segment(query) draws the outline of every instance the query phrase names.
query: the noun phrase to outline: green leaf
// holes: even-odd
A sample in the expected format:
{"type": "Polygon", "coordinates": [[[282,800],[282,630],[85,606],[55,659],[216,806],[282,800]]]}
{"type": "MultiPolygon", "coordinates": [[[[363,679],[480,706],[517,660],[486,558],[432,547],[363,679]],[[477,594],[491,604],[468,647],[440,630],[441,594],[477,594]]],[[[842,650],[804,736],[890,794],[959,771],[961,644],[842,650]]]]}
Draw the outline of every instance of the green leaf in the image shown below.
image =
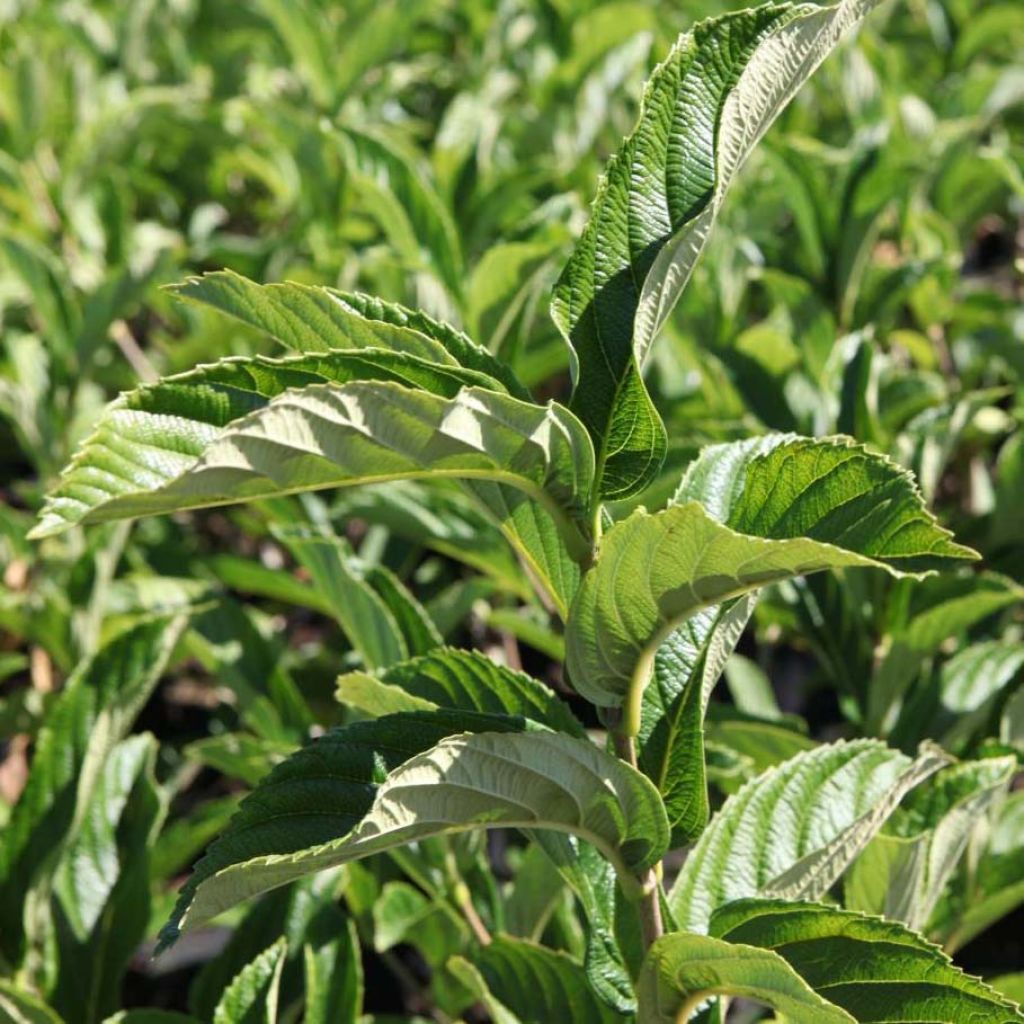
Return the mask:
{"type": "Polygon", "coordinates": [[[555,1020],[567,1024],[611,1024],[622,1019],[618,1013],[598,1000],[593,994],[582,966],[564,953],[520,939],[498,935],[490,944],[477,948],[467,957],[485,981],[490,992],[524,1024],[546,1024],[555,1020]]]}
{"type": "Polygon", "coordinates": [[[430,171],[415,150],[401,143],[397,136],[374,129],[346,126],[338,132],[352,184],[361,203],[378,222],[390,241],[413,270],[431,266],[452,297],[460,297],[464,284],[463,263],[455,225],[447,208],[433,186],[430,171]]]}
{"type": "Polygon", "coordinates": [[[995,817],[988,840],[977,859],[968,858],[966,881],[954,884],[951,898],[941,903],[932,924],[945,936],[944,947],[954,952],[1024,902],[1024,791],[1016,791],[1009,796],[995,817]]]}
{"type": "Polygon", "coordinates": [[[749,900],[727,906],[717,913],[712,923],[713,933],[734,942],[743,942],[772,951],[789,963],[808,985],[820,992],[862,1024],[928,1021],[981,1024],[1013,1024],[1024,1019],[1024,1015],[987,985],[957,969],[940,949],[899,924],[815,904],[749,900]]]}
{"type": "Polygon", "coordinates": [[[243,803],[228,829],[210,848],[180,892],[176,909],[161,935],[161,949],[174,942],[182,930],[195,927],[246,898],[332,864],[311,860],[306,850],[328,850],[346,837],[371,809],[377,789],[390,771],[454,732],[520,730],[523,721],[463,712],[436,711],[428,713],[401,714],[333,729],[277,765],[243,803]],[[240,883],[230,882],[230,869],[236,869],[240,883]],[[271,868],[276,861],[284,870],[276,874],[271,868]],[[248,866],[265,864],[265,870],[248,866]]]}
{"type": "Polygon", "coordinates": [[[305,526],[275,527],[273,534],[308,572],[315,589],[329,600],[333,616],[356,651],[369,669],[385,668],[405,659],[409,654],[404,638],[393,613],[367,580],[367,568],[357,557],[346,540],[327,531],[305,526]]]}
{"type": "Polygon", "coordinates": [[[128,731],[161,675],[183,629],[185,619],[162,617],[131,629],[112,640],[74,671],[39,732],[29,780],[0,838],[0,932],[4,953],[11,962],[19,962],[23,935],[23,903],[30,890],[52,873],[64,844],[70,842],[85,819],[93,791],[101,778],[108,755],[128,731]]]}
{"type": "Polygon", "coordinates": [[[655,656],[652,679],[644,693],[638,741],[640,769],[654,782],[662,796],[672,829],[672,847],[679,847],[695,840],[707,823],[709,807],[705,774],[704,717],[710,695],[741,635],[757,601],[755,596],[747,595],[726,606],[708,607],[692,617],[662,643],[655,656]]]}
{"type": "Polygon", "coordinates": [[[257,957],[238,974],[225,991],[214,1012],[212,1024],[276,1024],[278,998],[281,973],[285,962],[286,940],[282,938],[257,957]]]}
{"type": "Polygon", "coordinates": [[[894,811],[905,794],[948,762],[941,752],[924,751],[915,761],[877,741],[863,740],[820,746],[761,774],[727,800],[688,857],[667,899],[680,928],[704,932],[714,909],[734,900],[761,895],[780,895],[791,899],[823,896],[894,811]]]}
{"type": "Polygon", "coordinates": [[[168,289],[179,298],[215,309],[267,333],[287,347],[304,354],[327,353],[333,350],[374,350],[372,358],[379,358],[383,351],[411,357],[425,365],[434,364],[437,371],[457,372],[459,366],[494,381],[491,387],[527,400],[530,396],[509,370],[486,350],[455,329],[420,312],[364,295],[293,283],[260,285],[226,269],[192,278],[168,289]]]}
{"type": "Polygon", "coordinates": [[[315,917],[303,948],[305,995],[303,1021],[307,1024],[358,1024],[362,1018],[363,988],[363,975],[358,934],[353,920],[344,916],[334,905],[323,908],[331,912],[315,917]]]}
{"type": "Polygon", "coordinates": [[[943,769],[907,796],[882,833],[876,836],[854,863],[844,886],[847,907],[902,922],[915,931],[923,931],[937,903],[960,860],[976,826],[985,819],[1005,794],[1016,767],[1016,758],[1008,757],[953,764],[943,769]]]}
{"type": "Polygon", "coordinates": [[[679,41],[647,82],[637,126],[607,167],[588,224],[555,290],[552,315],[572,349],[576,387],[572,405],[593,435],[598,455],[598,484],[604,497],[622,497],[642,489],[659,467],[665,451],[665,431],[640,376],[643,363],[685,285],[737,171],[775,117],[845,33],[871,10],[875,0],[846,0],[833,6],[768,4],[701,23],[679,41]]]}
{"type": "Polygon", "coordinates": [[[449,902],[441,898],[430,898],[407,882],[395,881],[384,885],[372,909],[374,927],[373,944],[376,952],[384,952],[403,942],[415,945],[429,965],[435,969],[442,968],[450,956],[460,952],[469,945],[470,935],[468,927],[449,902]]]}
{"type": "Polygon", "coordinates": [[[672,631],[697,612],[777,581],[830,568],[878,565],[895,575],[924,573],[976,554],[954,543],[926,509],[909,475],[892,463],[845,439],[816,440],[778,436],[707,448],[684,478],[675,500],[680,503],[652,516],[641,508],[613,527],[602,540],[597,563],[586,574],[575,599],[567,629],[567,665],[572,682],[583,695],[598,705],[617,706],[627,700],[628,721],[635,721],[656,650],[672,631]]]}
{"type": "MultiPolygon", "coordinates": [[[[176,920],[191,927],[247,897],[315,871],[433,836],[483,827],[551,828],[579,835],[594,843],[628,883],[665,853],[668,835],[663,808],[655,790],[642,775],[588,742],[548,732],[484,733],[450,736],[393,770],[376,792],[373,803],[354,827],[343,831],[336,824],[348,816],[347,809],[325,814],[323,806],[339,807],[337,797],[328,805],[322,792],[314,810],[289,808],[288,835],[281,835],[275,811],[265,801],[271,792],[275,801],[283,799],[279,773],[285,768],[310,797],[315,789],[307,780],[323,773],[322,760],[306,757],[299,769],[296,756],[284,764],[242,805],[252,824],[239,821],[211,851],[217,865],[201,866],[179,903],[176,920]],[[263,841],[276,838],[277,849],[259,851],[254,825],[262,827],[263,841]],[[318,816],[316,825],[301,830],[297,818],[318,816]],[[235,837],[241,838],[248,856],[239,856],[235,837]]],[[[315,754],[322,742],[303,754],[315,754]]],[[[363,724],[381,726],[385,719],[363,724]]],[[[421,716],[421,723],[429,723],[432,716],[421,716]]],[[[364,796],[372,787],[363,783],[364,796]]]]}
{"type": "Polygon", "coordinates": [[[854,1018],[817,995],[781,957],[770,951],[702,935],[675,933],[660,938],[651,946],[638,981],[638,1024],[685,1024],[707,1000],[719,995],[742,997],[773,1008],[785,1019],[802,1024],[853,1024],[854,1018]]]}
{"type": "Polygon", "coordinates": [[[146,935],[150,920],[150,848],[167,807],[153,775],[158,745],[150,734],[131,736],[111,749],[85,806],[77,833],[65,849],[54,878],[51,902],[54,924],[53,944],[57,963],[56,982],[49,1001],[67,1018],[91,1022],[100,1020],[120,1006],[124,971],[146,935]]]}
{"type": "Polygon", "coordinates": [[[999,704],[1004,704],[1021,680],[1024,667],[1024,644],[995,641],[984,641],[967,647],[951,658],[941,668],[938,686],[941,720],[936,725],[936,735],[942,735],[944,746],[957,751],[979,733],[985,734],[999,704]]]}
{"type": "Polygon", "coordinates": [[[571,413],[556,404],[533,406],[494,392],[470,388],[449,399],[385,382],[360,381],[342,385],[314,384],[278,395],[256,411],[224,423],[219,410],[197,409],[191,401],[152,412],[145,409],[146,389],[127,394],[112,404],[51,495],[33,534],[38,537],[62,532],[71,525],[215,505],[306,490],[429,475],[479,480],[478,494],[510,530],[516,506],[528,499],[540,503],[559,525],[566,541],[581,555],[587,548],[585,526],[593,470],[589,438],[571,413]]]}
{"type": "Polygon", "coordinates": [[[571,836],[553,832],[535,831],[532,837],[566,880],[579,900],[587,925],[587,934],[584,967],[591,986],[602,1001],[624,1016],[635,1012],[636,1004],[633,986],[616,932],[617,889],[615,872],[592,845],[571,836]]]}
{"type": "Polygon", "coordinates": [[[62,1018],[35,995],[23,990],[6,979],[0,979],[0,1015],[12,1024],[63,1024],[62,1018]]]}
{"type": "Polygon", "coordinates": [[[486,713],[520,715],[559,731],[580,737],[585,735],[583,728],[564,702],[546,685],[521,672],[497,664],[479,652],[445,648],[391,667],[375,678],[361,673],[350,673],[338,679],[338,699],[343,703],[369,714],[380,714],[387,706],[397,710],[428,709],[434,707],[457,709],[466,708],[486,713]]]}

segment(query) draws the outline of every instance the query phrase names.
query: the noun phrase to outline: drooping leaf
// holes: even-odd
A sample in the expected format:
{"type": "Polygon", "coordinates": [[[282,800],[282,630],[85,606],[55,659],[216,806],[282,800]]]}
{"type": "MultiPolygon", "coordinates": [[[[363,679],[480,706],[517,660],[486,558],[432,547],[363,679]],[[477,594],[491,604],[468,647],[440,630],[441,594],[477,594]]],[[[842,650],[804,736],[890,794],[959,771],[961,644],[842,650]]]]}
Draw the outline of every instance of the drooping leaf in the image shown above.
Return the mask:
{"type": "MultiPolygon", "coordinates": [[[[668,837],[663,808],[656,792],[644,776],[587,741],[547,732],[485,732],[450,736],[393,770],[373,796],[373,804],[352,829],[330,835],[339,815],[319,812],[321,841],[310,841],[311,829],[300,834],[293,820],[277,851],[241,858],[232,839],[241,833],[236,826],[211,851],[220,866],[201,867],[179,904],[176,923],[193,926],[247,897],[314,871],[434,836],[485,827],[551,828],[580,835],[596,845],[628,883],[665,852],[668,837]]],[[[242,805],[273,829],[273,815],[259,805],[271,785],[275,801],[283,793],[274,776],[289,766],[303,784],[311,762],[305,758],[300,776],[293,757],[242,805]]],[[[256,850],[252,826],[240,830],[249,851],[256,850]]],[[[409,721],[418,716],[393,716],[409,721]]]]}
{"type": "Polygon", "coordinates": [[[572,405],[591,431],[598,454],[598,482],[603,496],[620,497],[639,490],[658,468],[665,451],[665,431],[639,374],[652,342],[670,314],[698,258],[729,187],[746,158],[775,117],[845,33],[871,10],[874,0],[847,0],[832,6],[768,4],[701,23],[681,38],[646,86],[637,126],[609,165],[596,197],[590,220],[556,288],[552,314],[574,353],[575,392],[572,405]]]}
{"type": "Polygon", "coordinates": [[[528,499],[541,503],[562,529],[564,541],[581,553],[585,548],[585,522],[593,470],[589,438],[570,412],[556,405],[534,406],[491,391],[464,388],[451,400],[384,381],[308,385],[300,391],[282,393],[261,408],[224,424],[217,413],[176,406],[152,413],[135,405],[144,401],[144,390],[130,393],[109,406],[94,434],[79,452],[48,501],[33,535],[44,536],[61,532],[71,525],[215,505],[300,491],[428,475],[477,480],[476,490],[510,531],[516,507],[528,499]]]}
{"type": "Polygon", "coordinates": [[[649,950],[638,984],[638,1024],[686,1024],[703,1004],[718,995],[742,997],[772,1008],[785,1019],[804,1024],[853,1024],[854,1018],[816,993],[780,956],[768,950],[696,934],[676,933],[659,938],[649,950]]]}
{"type": "Polygon", "coordinates": [[[525,1024],[546,1024],[551,1021],[563,1021],[567,1024],[611,1024],[622,1019],[620,1015],[597,999],[591,991],[583,967],[564,953],[527,941],[499,935],[489,944],[476,949],[466,956],[479,971],[492,994],[525,1024]]]}
{"type": "Polygon", "coordinates": [[[281,974],[284,964],[287,945],[285,939],[281,938],[257,957],[238,974],[225,991],[214,1012],[212,1024],[276,1024],[277,1010],[281,974]]]}
{"type": "Polygon", "coordinates": [[[1016,767],[1015,757],[957,763],[942,770],[905,798],[903,805],[857,859],[845,883],[846,906],[853,910],[884,915],[887,919],[899,921],[916,931],[923,931],[946,885],[955,870],[976,826],[988,815],[1005,794],[1016,767]]]}
{"type": "Polygon", "coordinates": [[[682,846],[696,839],[708,821],[709,807],[705,774],[704,715],[710,695],[753,610],[757,598],[747,595],[725,607],[715,606],[695,614],[661,644],[655,656],[652,679],[644,693],[638,742],[638,765],[660,790],[672,829],[672,847],[682,846]]]}
{"type": "Polygon", "coordinates": [[[720,909],[712,921],[712,933],[733,942],[742,942],[771,951],[784,959],[811,988],[822,993],[860,1024],[932,1021],[980,1024],[1013,1024],[1024,1019],[1019,1010],[990,987],[957,969],[941,950],[899,924],[817,904],[776,901],[744,900],[720,909]]]}
{"type": "Polygon", "coordinates": [[[276,766],[241,806],[227,831],[211,846],[180,893],[177,906],[160,939],[164,948],[175,941],[183,928],[193,927],[247,897],[270,889],[331,864],[312,862],[306,867],[301,852],[327,848],[346,837],[373,807],[375,794],[389,772],[452,733],[522,729],[522,720],[440,709],[429,713],[399,714],[336,728],[276,766]],[[281,872],[245,873],[246,864],[272,863],[276,857],[283,867],[293,858],[294,868],[281,872]],[[230,867],[242,868],[243,885],[225,884],[224,877],[230,867]]]}
{"type": "Polygon", "coordinates": [[[947,760],[939,751],[924,751],[915,761],[875,740],[834,743],[805,752],[753,779],[723,805],[688,857],[667,899],[680,928],[704,932],[715,908],[744,897],[776,895],[794,899],[821,897],[894,812],[905,794],[944,765],[947,760]]]}
{"type": "Polygon", "coordinates": [[[657,648],[672,631],[699,611],[780,580],[830,568],[878,565],[896,575],[923,573],[976,555],[955,543],[924,507],[911,478],[893,463],[845,440],[810,440],[778,436],[708,448],[686,474],[672,507],[651,516],[641,508],[609,530],[602,540],[597,564],[587,573],[574,602],[567,630],[567,665],[572,683],[593,703],[615,707],[628,698],[638,706],[657,648]]]}
{"type": "Polygon", "coordinates": [[[157,618],[120,635],[79,666],[68,681],[39,732],[29,780],[0,837],[0,933],[4,952],[11,962],[18,962],[23,935],[23,903],[35,883],[52,872],[64,843],[71,842],[85,817],[92,793],[102,775],[104,764],[113,747],[125,736],[157,682],[184,627],[184,618],[157,618]]]}
{"type": "Polygon", "coordinates": [[[381,714],[391,700],[393,709],[412,710],[412,706],[402,706],[402,697],[389,691],[396,689],[423,709],[431,707],[466,708],[488,713],[518,715],[532,719],[553,729],[582,737],[584,729],[562,700],[544,684],[523,673],[498,664],[478,652],[444,648],[391,667],[375,678],[353,672],[338,679],[338,697],[342,702],[371,714],[381,714]]]}

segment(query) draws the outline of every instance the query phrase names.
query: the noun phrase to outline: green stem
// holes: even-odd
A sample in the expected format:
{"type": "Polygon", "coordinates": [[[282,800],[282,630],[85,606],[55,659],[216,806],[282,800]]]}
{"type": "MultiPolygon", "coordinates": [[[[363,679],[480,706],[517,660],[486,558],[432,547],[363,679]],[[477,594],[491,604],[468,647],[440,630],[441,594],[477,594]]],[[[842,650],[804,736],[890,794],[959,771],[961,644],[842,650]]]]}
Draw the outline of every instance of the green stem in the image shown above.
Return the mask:
{"type": "MultiPolygon", "coordinates": [[[[657,871],[652,867],[637,877],[638,888],[637,902],[645,951],[665,933],[661,914],[660,897],[657,871]]],[[[617,756],[633,768],[639,771],[634,734],[625,730],[625,717],[622,722],[611,730],[617,756]]]]}

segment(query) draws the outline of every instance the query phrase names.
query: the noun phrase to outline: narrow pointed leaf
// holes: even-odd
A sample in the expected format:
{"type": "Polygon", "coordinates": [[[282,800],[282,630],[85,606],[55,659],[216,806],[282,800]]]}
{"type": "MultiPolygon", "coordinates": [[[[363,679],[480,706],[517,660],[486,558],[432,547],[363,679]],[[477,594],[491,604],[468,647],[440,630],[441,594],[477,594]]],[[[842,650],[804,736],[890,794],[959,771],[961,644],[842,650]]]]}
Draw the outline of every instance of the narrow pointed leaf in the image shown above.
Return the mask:
{"type": "Polygon", "coordinates": [[[639,766],[660,790],[673,831],[672,846],[677,848],[695,840],[708,822],[709,806],[705,774],[704,717],[709,697],[741,635],[756,603],[756,596],[748,595],[728,605],[709,608],[692,617],[661,644],[655,657],[652,681],[645,690],[638,737],[639,766]]]}
{"type": "Polygon", "coordinates": [[[651,78],[645,90],[637,126],[607,167],[586,229],[556,288],[552,314],[574,353],[576,388],[572,406],[592,432],[597,450],[601,493],[612,498],[638,491],[658,468],[665,451],[665,432],[640,376],[644,359],[687,282],[737,170],[777,115],[841,37],[873,8],[875,0],[844,0],[832,6],[769,4],[703,22],[679,41],[651,78]]]}
{"type": "Polygon", "coordinates": [[[722,908],[712,921],[713,933],[730,941],[745,943],[772,951],[789,963],[808,985],[845,1010],[858,1024],[883,1024],[926,1021],[947,1024],[1019,1024],[1024,1018],[1016,1006],[989,986],[956,968],[940,949],[900,924],[816,904],[747,900],[722,908]]]}
{"type": "Polygon", "coordinates": [[[697,934],[675,933],[658,939],[650,949],[638,982],[639,1007],[636,1024],[686,1024],[707,1000],[719,995],[740,997],[771,1007],[784,1019],[803,1024],[854,1024],[854,1018],[818,995],[779,955],[767,950],[697,934]]]}
{"type": "Polygon", "coordinates": [[[93,790],[101,777],[107,756],[128,731],[156,684],[186,623],[183,618],[159,618],[119,635],[76,669],[55,703],[39,733],[29,780],[0,837],[0,924],[5,954],[15,963],[23,933],[23,902],[34,884],[53,870],[63,844],[71,842],[87,811],[93,790]]]}
{"type": "Polygon", "coordinates": [[[586,575],[575,600],[567,630],[567,665],[573,684],[591,701],[609,707],[640,698],[655,652],[668,635],[694,613],[773,582],[830,568],[877,566],[896,574],[927,572],[977,555],[956,544],[925,508],[909,474],[889,461],[843,439],[822,441],[777,437],[707,449],[683,480],[675,505],[653,516],[640,509],[605,534],[596,564],[586,575]]]}
{"type": "Polygon", "coordinates": [[[793,899],[822,897],[893,812],[904,795],[947,762],[939,752],[924,752],[916,761],[875,741],[863,740],[822,746],[795,757],[753,779],[723,805],[684,864],[667,900],[681,928],[705,932],[713,910],[731,901],[759,895],[778,895],[793,899]]]}

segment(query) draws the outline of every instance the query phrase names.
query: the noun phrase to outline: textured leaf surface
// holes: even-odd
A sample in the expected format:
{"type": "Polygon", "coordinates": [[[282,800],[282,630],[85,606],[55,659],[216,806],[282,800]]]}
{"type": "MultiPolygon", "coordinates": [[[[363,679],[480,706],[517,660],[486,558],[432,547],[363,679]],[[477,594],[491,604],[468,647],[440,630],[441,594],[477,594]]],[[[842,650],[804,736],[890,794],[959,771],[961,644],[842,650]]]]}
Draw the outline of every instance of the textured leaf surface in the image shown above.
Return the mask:
{"type": "Polygon", "coordinates": [[[6,953],[15,963],[22,934],[22,905],[35,880],[56,866],[56,857],[63,843],[71,841],[83,819],[109,753],[129,729],[160,676],[184,626],[184,619],[160,618],[119,635],[78,668],[70,678],[38,735],[30,778],[0,837],[0,928],[6,953]]]}
{"type": "Polygon", "coordinates": [[[180,298],[215,309],[268,334],[287,347],[304,354],[325,353],[331,350],[385,350],[456,370],[460,366],[500,382],[499,388],[525,399],[529,396],[505,365],[459,331],[420,312],[365,295],[294,283],[261,285],[229,271],[219,271],[190,279],[169,289],[180,298]]]}
{"type": "Polygon", "coordinates": [[[770,950],[786,960],[808,985],[848,1012],[860,1024],[927,1021],[947,1024],[1017,1024],[1024,1016],[1007,1000],[979,980],[963,973],[936,947],[899,924],[819,905],[749,900],[719,910],[712,923],[713,933],[734,942],[740,942],[770,950]]]}
{"type": "Polygon", "coordinates": [[[776,895],[794,899],[821,897],[890,816],[907,792],[947,762],[940,753],[925,752],[915,761],[877,741],[864,740],[826,745],[799,755],[753,779],[723,805],[684,864],[667,900],[681,928],[704,932],[713,910],[734,900],[761,895],[776,895]]]}
{"type": "Polygon", "coordinates": [[[773,582],[830,568],[878,565],[895,574],[928,572],[976,554],[956,544],[925,508],[910,476],[891,462],[843,439],[820,441],[777,436],[707,449],[685,476],[673,506],[653,516],[640,509],[608,531],[602,541],[598,561],[585,576],[573,605],[567,630],[567,666],[574,685],[593,703],[616,707],[630,694],[637,701],[648,678],[654,653],[668,635],[694,613],[773,582]]]}
{"type": "Polygon", "coordinates": [[[593,468],[589,438],[570,412],[554,404],[542,408],[487,390],[464,389],[449,399],[386,382],[359,381],[342,385],[311,384],[296,392],[284,392],[254,411],[224,422],[222,405],[198,409],[192,401],[148,411],[146,388],[129,394],[109,406],[95,432],[79,452],[47,503],[34,535],[56,534],[73,524],[209,506],[305,490],[428,475],[492,481],[492,491],[481,494],[503,522],[510,520],[518,499],[539,501],[581,548],[593,468]],[[513,496],[495,484],[510,485],[513,496]]]}
{"type": "Polygon", "coordinates": [[[665,451],[665,432],[640,376],[640,367],[687,281],[731,183],[744,160],[780,110],[846,32],[874,6],[873,0],[846,0],[833,6],[769,4],[702,23],[680,40],[647,84],[637,127],[607,167],[587,226],[556,288],[552,314],[574,353],[576,384],[573,405],[596,441],[601,492],[607,496],[622,496],[640,489],[658,468],[665,451]]]}
{"type": "Polygon", "coordinates": [[[376,678],[353,672],[338,679],[338,698],[344,703],[370,714],[381,714],[383,707],[391,706],[395,710],[412,710],[411,706],[403,705],[403,698],[411,699],[425,709],[432,707],[467,708],[488,713],[521,715],[560,731],[583,737],[583,728],[565,704],[549,687],[526,674],[498,664],[478,652],[445,648],[391,667],[376,678]]]}
{"type": "Polygon", "coordinates": [[[182,890],[173,916],[160,937],[164,947],[174,941],[182,928],[195,926],[234,903],[316,869],[297,868],[289,878],[255,881],[246,893],[230,894],[219,900],[206,896],[209,886],[217,887],[217,875],[231,866],[274,855],[292,855],[345,837],[372,807],[376,790],[390,771],[451,733],[478,730],[521,729],[523,722],[463,712],[441,712],[402,714],[336,728],[276,766],[241,806],[227,831],[212,845],[182,890]]]}
{"type": "Polygon", "coordinates": [[[768,950],[701,935],[676,933],[657,939],[648,953],[638,984],[638,1024],[686,1024],[705,1001],[717,995],[742,997],[770,1007],[785,1019],[804,1024],[852,1024],[854,1018],[818,995],[780,956],[768,950]]]}
{"type": "Polygon", "coordinates": [[[525,1024],[545,1024],[556,1021],[572,1024],[611,1024],[622,1019],[620,1015],[599,1001],[592,993],[583,967],[566,954],[533,943],[500,935],[493,942],[474,951],[469,958],[484,979],[491,993],[525,1024]]]}
{"type": "MultiPolygon", "coordinates": [[[[658,795],[643,776],[586,741],[551,733],[484,733],[450,736],[406,761],[409,752],[448,722],[451,731],[452,714],[438,713],[398,715],[341,729],[280,765],[243,805],[237,820],[201,863],[184,891],[164,941],[172,941],[178,928],[202,922],[243,899],[309,873],[430,836],[498,825],[557,829],[582,835],[599,846],[624,874],[643,871],[665,851],[668,829],[658,795]],[[385,760],[401,764],[385,780],[375,777],[385,760]]],[[[462,717],[481,728],[492,722],[516,729],[518,720],[465,713],[462,717]]]]}

